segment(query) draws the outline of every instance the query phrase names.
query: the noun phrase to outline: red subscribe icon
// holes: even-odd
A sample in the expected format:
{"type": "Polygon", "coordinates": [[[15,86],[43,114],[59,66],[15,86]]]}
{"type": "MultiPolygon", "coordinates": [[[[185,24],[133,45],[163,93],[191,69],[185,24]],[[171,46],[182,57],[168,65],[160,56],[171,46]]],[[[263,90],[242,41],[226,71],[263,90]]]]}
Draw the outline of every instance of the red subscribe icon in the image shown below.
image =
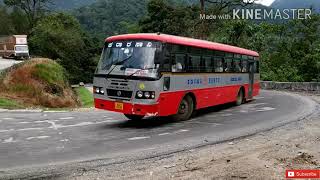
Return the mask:
{"type": "Polygon", "coordinates": [[[320,179],[320,170],[286,170],[286,178],[291,179],[289,178],[300,179],[298,178],[305,179],[320,179]]]}

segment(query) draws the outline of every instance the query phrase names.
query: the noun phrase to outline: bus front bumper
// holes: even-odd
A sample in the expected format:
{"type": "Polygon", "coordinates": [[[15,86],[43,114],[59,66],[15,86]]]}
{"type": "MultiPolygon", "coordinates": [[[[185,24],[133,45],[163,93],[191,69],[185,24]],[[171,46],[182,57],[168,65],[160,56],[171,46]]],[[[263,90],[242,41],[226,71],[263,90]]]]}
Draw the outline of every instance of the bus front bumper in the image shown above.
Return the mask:
{"type": "Polygon", "coordinates": [[[105,110],[122,113],[125,114],[142,115],[143,116],[159,116],[159,105],[157,104],[152,104],[148,105],[144,104],[135,104],[118,101],[114,101],[98,99],[96,99],[94,100],[95,104],[95,108],[105,110]]]}

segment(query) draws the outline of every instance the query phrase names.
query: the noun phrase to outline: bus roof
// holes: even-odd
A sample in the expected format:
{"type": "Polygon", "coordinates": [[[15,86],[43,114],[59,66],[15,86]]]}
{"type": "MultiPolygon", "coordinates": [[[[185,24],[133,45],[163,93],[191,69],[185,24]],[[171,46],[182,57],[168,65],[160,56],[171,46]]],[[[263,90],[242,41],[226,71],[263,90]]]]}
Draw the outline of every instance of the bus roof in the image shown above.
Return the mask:
{"type": "Polygon", "coordinates": [[[126,40],[152,40],[181,45],[190,46],[201,48],[211,49],[214,50],[227,52],[258,57],[259,55],[257,52],[250,50],[229,45],[218,43],[202,40],[184,37],[169,35],[165,34],[147,33],[140,33],[138,34],[128,34],[113,36],[106,39],[106,42],[110,42],[126,40]]]}

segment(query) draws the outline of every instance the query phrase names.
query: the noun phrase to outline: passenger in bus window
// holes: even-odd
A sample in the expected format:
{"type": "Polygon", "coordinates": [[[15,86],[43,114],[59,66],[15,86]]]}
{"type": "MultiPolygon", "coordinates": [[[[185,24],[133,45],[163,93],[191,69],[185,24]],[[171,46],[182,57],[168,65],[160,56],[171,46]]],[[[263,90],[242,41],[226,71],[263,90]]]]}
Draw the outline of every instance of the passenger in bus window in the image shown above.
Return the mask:
{"type": "Polygon", "coordinates": [[[215,68],[215,72],[223,72],[223,66],[222,59],[218,60],[217,59],[217,63],[215,68]]]}
{"type": "Polygon", "coordinates": [[[248,72],[247,65],[247,60],[243,60],[242,63],[242,72],[245,72],[243,73],[248,72]]]}
{"type": "Polygon", "coordinates": [[[235,70],[234,68],[235,72],[241,72],[240,61],[239,60],[235,60],[234,62],[235,68],[234,66],[235,70]]]}
{"type": "Polygon", "coordinates": [[[172,66],[172,72],[183,72],[185,69],[185,57],[186,59],[185,55],[180,54],[176,54],[178,55],[175,55],[175,62],[172,66]]]}
{"type": "Polygon", "coordinates": [[[178,62],[177,64],[176,62],[176,64],[172,66],[172,72],[182,72],[183,68],[182,64],[178,62]]]}
{"type": "Polygon", "coordinates": [[[232,59],[226,59],[225,62],[225,72],[232,72],[232,59]]]}

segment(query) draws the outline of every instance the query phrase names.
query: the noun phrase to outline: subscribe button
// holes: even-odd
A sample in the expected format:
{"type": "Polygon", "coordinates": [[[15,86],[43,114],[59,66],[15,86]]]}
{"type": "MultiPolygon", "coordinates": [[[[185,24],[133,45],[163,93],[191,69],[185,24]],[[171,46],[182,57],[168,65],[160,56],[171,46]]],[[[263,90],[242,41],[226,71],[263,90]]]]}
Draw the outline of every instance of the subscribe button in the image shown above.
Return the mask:
{"type": "Polygon", "coordinates": [[[305,179],[320,179],[320,170],[287,170],[286,173],[286,178],[305,179]]]}

